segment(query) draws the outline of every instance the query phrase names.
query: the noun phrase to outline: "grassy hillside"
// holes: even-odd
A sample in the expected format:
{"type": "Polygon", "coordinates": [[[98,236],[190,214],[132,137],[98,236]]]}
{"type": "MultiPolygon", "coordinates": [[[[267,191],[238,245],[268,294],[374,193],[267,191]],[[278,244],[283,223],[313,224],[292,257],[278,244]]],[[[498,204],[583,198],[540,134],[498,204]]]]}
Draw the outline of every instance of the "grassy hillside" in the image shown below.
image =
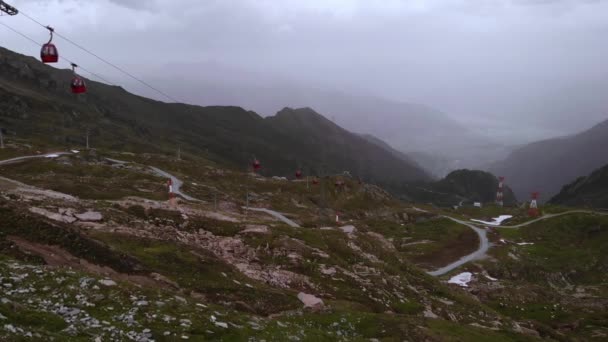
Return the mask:
{"type": "Polygon", "coordinates": [[[396,157],[359,137],[335,125],[310,109],[296,111],[287,109],[275,117],[266,120],[255,113],[236,107],[202,107],[179,104],[168,104],[133,95],[118,87],[89,81],[89,94],[77,98],[68,93],[69,71],[55,69],[40,63],[32,58],[23,56],[0,48],[0,125],[7,130],[7,142],[16,139],[24,139],[39,145],[58,148],[84,145],[86,130],[90,130],[91,145],[121,151],[175,153],[179,147],[186,153],[196,154],[243,169],[247,167],[254,155],[261,160],[263,167],[261,173],[268,175],[292,175],[299,166],[311,173],[318,173],[322,164],[326,174],[349,170],[353,174],[383,180],[386,184],[428,179],[426,173],[414,164],[396,157]]]}
{"type": "MultiPolygon", "coordinates": [[[[498,185],[498,179],[490,173],[477,170],[457,170],[451,172],[444,178],[435,182],[426,183],[410,184],[402,188],[400,192],[406,194],[406,198],[411,201],[426,203],[431,203],[438,206],[449,207],[461,204],[470,205],[474,202],[489,203],[495,202],[498,185]]],[[[504,204],[507,206],[512,206],[518,203],[509,185],[505,185],[504,191],[504,204]]]]}
{"type": "Polygon", "coordinates": [[[550,202],[556,204],[572,206],[587,206],[597,208],[608,208],[608,165],[607,165],[591,173],[590,175],[578,178],[573,182],[564,186],[558,194],[552,198],[550,202]]]}
{"type": "Polygon", "coordinates": [[[424,273],[417,265],[434,267],[454,257],[460,257],[476,244],[470,231],[436,216],[408,208],[377,187],[347,180],[345,189],[335,189],[332,176],[325,179],[327,207],[341,211],[343,223],[356,226],[349,233],[325,217],[319,204],[320,190],[301,182],[256,177],[221,168],[209,161],[198,159],[177,161],[158,154],[134,155],[97,151],[50,159],[37,159],[1,167],[0,173],[46,189],[56,183],[51,174],[59,175],[66,183],[76,182],[71,188],[63,185],[54,188],[79,197],[74,199],[8,182],[0,182],[0,276],[6,289],[0,311],[10,327],[0,331],[0,338],[12,339],[31,334],[41,339],[87,340],[93,337],[120,339],[132,334],[162,341],[186,338],[194,340],[289,340],[370,340],[400,341],[406,338],[438,340],[458,340],[464,335],[479,341],[527,339],[512,330],[509,317],[496,316],[493,311],[424,273]],[[203,201],[170,206],[166,201],[158,201],[152,186],[160,180],[148,174],[143,165],[166,168],[184,180],[186,190],[203,201]],[[280,209],[306,228],[293,228],[264,215],[245,212],[242,208],[244,189],[249,188],[252,205],[280,209]],[[322,298],[324,306],[305,309],[297,296],[300,291],[322,298]],[[92,210],[100,213],[103,219],[93,222],[75,220],[73,214],[92,210]],[[134,161],[123,168],[104,160],[106,156],[134,161]],[[93,191],[78,181],[85,174],[93,191]],[[489,333],[479,326],[494,327],[489,333]],[[217,207],[212,199],[217,193],[217,207]]]}

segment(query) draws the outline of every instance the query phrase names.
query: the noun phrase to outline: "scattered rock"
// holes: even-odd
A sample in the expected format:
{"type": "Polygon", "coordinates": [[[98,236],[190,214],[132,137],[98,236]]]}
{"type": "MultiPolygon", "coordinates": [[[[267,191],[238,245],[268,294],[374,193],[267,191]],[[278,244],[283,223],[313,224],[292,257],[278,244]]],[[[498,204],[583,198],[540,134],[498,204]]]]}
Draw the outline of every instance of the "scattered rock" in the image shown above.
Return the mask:
{"type": "Polygon", "coordinates": [[[228,324],[223,322],[214,322],[215,325],[219,327],[226,328],[228,328],[228,324]]]}
{"type": "Polygon", "coordinates": [[[320,268],[320,272],[325,275],[333,275],[336,273],[336,269],[333,267],[326,267],[325,265],[321,265],[320,268]]]}
{"type": "Polygon", "coordinates": [[[240,232],[240,233],[245,234],[249,233],[258,234],[267,234],[269,231],[267,226],[263,225],[247,225],[245,229],[240,232]]]}
{"type": "Polygon", "coordinates": [[[439,316],[433,313],[430,307],[427,307],[423,313],[424,317],[427,318],[435,319],[439,318],[439,316]]]}
{"type": "Polygon", "coordinates": [[[164,276],[158,273],[156,273],[152,272],[154,273],[150,273],[150,277],[157,281],[171,286],[175,288],[179,288],[179,285],[175,282],[164,276]]]}
{"type": "Polygon", "coordinates": [[[72,223],[76,221],[76,218],[60,213],[55,213],[45,209],[36,207],[32,207],[28,209],[33,213],[41,215],[53,220],[66,223],[72,223]]]}
{"type": "Polygon", "coordinates": [[[88,211],[83,213],[73,215],[77,218],[82,221],[101,221],[103,218],[102,214],[98,212],[90,211],[88,211]]]}
{"type": "Polygon", "coordinates": [[[318,308],[324,306],[323,300],[313,295],[307,294],[300,292],[297,297],[303,303],[305,307],[314,308],[318,308]]]}
{"type": "Polygon", "coordinates": [[[110,279],[102,279],[104,280],[100,280],[99,283],[105,286],[116,286],[117,284],[116,282],[110,279]]]}
{"type": "Polygon", "coordinates": [[[338,229],[342,230],[345,233],[350,234],[354,233],[356,230],[356,228],[355,227],[351,225],[346,225],[348,226],[343,226],[338,229]]]}

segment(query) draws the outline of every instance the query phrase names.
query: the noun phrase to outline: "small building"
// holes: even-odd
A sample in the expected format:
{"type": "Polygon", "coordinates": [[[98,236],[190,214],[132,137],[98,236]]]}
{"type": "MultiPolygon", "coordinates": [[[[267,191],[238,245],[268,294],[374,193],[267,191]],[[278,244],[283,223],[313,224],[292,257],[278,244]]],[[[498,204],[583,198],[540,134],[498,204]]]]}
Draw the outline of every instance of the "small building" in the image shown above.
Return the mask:
{"type": "Polygon", "coordinates": [[[474,207],[482,208],[482,203],[480,202],[474,202],[474,207]]]}

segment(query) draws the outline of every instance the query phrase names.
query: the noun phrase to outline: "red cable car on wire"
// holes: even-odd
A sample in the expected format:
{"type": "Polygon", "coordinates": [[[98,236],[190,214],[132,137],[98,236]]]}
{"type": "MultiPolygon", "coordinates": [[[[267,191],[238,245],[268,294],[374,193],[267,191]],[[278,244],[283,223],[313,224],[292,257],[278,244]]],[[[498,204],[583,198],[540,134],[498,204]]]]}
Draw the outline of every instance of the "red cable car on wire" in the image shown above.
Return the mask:
{"type": "Polygon", "coordinates": [[[54,29],[49,26],[45,27],[49,30],[50,34],[50,38],[48,42],[42,46],[41,51],[41,59],[43,63],[57,63],[59,58],[58,51],[56,47],[52,42],[54,29]]]}
{"type": "Polygon", "coordinates": [[[302,175],[302,171],[298,169],[295,174],[296,179],[301,179],[302,175]]]}
{"type": "Polygon", "coordinates": [[[71,82],[71,89],[72,93],[77,94],[79,94],[86,93],[87,89],[86,88],[86,84],[83,78],[82,78],[76,73],[75,68],[78,67],[76,64],[72,63],[72,69],[74,73],[74,76],[71,82]]]}
{"type": "Polygon", "coordinates": [[[261,165],[258,159],[254,157],[254,159],[252,165],[254,172],[258,171],[261,167],[261,165]]]}

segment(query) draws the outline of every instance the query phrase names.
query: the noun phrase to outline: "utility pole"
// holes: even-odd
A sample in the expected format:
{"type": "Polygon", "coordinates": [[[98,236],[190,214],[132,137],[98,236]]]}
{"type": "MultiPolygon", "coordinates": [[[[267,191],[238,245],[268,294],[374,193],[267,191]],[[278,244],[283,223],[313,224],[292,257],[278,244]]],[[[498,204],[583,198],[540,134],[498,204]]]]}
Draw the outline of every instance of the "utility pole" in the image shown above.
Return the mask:
{"type": "Polygon", "coordinates": [[[496,202],[500,207],[504,206],[504,200],[503,202],[504,197],[503,190],[505,177],[501,176],[497,179],[499,180],[497,193],[496,198],[496,202]]]}
{"type": "Polygon", "coordinates": [[[87,127],[86,132],[86,149],[89,150],[89,142],[90,128],[87,127]]]}
{"type": "Polygon", "coordinates": [[[537,202],[539,195],[539,193],[538,192],[534,192],[531,194],[531,198],[532,198],[530,202],[528,213],[530,217],[538,217],[540,213],[537,202]]]}

